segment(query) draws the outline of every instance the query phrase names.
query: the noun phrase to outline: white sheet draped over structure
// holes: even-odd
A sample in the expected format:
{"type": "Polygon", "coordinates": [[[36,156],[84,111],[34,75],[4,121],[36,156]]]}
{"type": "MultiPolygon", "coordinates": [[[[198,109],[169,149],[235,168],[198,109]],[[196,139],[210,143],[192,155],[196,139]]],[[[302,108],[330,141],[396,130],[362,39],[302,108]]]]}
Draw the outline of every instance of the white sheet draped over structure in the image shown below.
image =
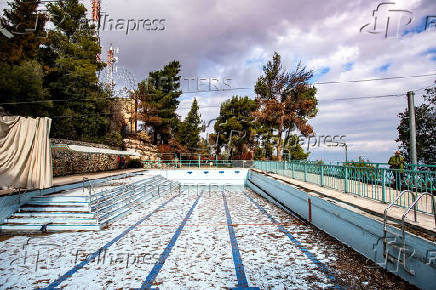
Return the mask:
{"type": "Polygon", "coordinates": [[[135,156],[139,157],[142,156],[138,153],[134,151],[124,151],[101,148],[87,146],[77,145],[57,144],[52,146],[53,151],[54,150],[67,150],[75,152],[85,153],[96,154],[117,155],[131,156],[135,156]]]}
{"type": "Polygon", "coordinates": [[[7,116],[5,117],[0,117],[0,187],[7,187],[29,189],[41,189],[51,187],[53,178],[52,173],[52,162],[50,148],[49,135],[51,124],[51,119],[46,117],[38,118],[30,118],[15,116],[11,117],[7,116]]]}

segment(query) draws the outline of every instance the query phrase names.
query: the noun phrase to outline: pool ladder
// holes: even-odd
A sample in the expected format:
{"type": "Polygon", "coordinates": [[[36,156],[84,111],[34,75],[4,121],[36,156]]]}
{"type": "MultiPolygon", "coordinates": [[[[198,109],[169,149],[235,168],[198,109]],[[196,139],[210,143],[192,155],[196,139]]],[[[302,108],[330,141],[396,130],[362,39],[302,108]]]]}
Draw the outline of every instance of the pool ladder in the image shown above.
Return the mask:
{"type": "MultiPolygon", "coordinates": [[[[432,203],[432,211],[434,218],[436,227],[436,219],[435,204],[434,200],[433,195],[427,192],[423,192],[417,196],[413,191],[408,190],[404,190],[388,205],[384,211],[384,221],[383,250],[383,256],[385,262],[397,263],[402,265],[404,270],[411,275],[415,275],[415,272],[407,267],[406,262],[407,254],[412,253],[412,255],[415,250],[407,249],[406,245],[405,234],[405,219],[408,214],[413,208],[414,212],[414,221],[417,222],[417,210],[416,206],[418,202],[423,196],[427,195],[431,197],[432,203]],[[401,225],[401,235],[398,233],[389,229],[387,225],[387,214],[388,210],[396,204],[396,202],[406,193],[412,194],[412,204],[407,208],[402,216],[401,225]],[[399,255],[396,256],[389,254],[389,247],[396,249],[399,255]],[[388,237],[389,233],[392,236],[388,237]]],[[[400,221],[396,223],[400,226],[400,221]]]]}

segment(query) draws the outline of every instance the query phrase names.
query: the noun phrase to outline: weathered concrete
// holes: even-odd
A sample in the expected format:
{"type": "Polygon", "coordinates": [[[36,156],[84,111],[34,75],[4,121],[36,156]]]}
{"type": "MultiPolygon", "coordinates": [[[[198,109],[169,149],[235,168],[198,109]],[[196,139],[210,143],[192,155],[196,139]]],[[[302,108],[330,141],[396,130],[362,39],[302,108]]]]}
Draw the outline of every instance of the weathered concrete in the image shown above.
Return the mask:
{"type": "Polygon", "coordinates": [[[91,180],[92,180],[93,184],[98,184],[109,180],[122,178],[130,174],[137,174],[145,171],[144,170],[133,169],[135,170],[123,170],[108,172],[92,174],[68,176],[68,177],[55,178],[53,187],[41,190],[34,190],[22,193],[12,192],[6,195],[0,196],[0,223],[3,223],[5,219],[6,219],[16,212],[20,206],[28,202],[33,197],[40,195],[44,195],[60,191],[73,189],[83,187],[83,178],[86,177],[91,180]]]}
{"type": "MultiPolygon", "coordinates": [[[[289,209],[309,221],[316,226],[375,262],[389,271],[417,286],[424,289],[436,289],[436,283],[436,243],[410,233],[406,233],[406,245],[407,251],[406,264],[409,269],[414,271],[414,275],[409,274],[398,261],[385,263],[383,252],[383,222],[380,216],[371,214],[366,210],[347,202],[347,197],[342,201],[337,198],[330,198],[323,193],[312,190],[304,190],[282,180],[273,178],[258,171],[250,170],[248,174],[247,185],[257,193],[281,206],[289,209]]],[[[394,248],[389,248],[390,253],[399,254],[394,248]]],[[[398,229],[390,227],[392,232],[401,233],[398,229]]],[[[384,209],[387,205],[380,204],[384,209]]],[[[300,184],[306,186],[306,183],[300,184]]]]}

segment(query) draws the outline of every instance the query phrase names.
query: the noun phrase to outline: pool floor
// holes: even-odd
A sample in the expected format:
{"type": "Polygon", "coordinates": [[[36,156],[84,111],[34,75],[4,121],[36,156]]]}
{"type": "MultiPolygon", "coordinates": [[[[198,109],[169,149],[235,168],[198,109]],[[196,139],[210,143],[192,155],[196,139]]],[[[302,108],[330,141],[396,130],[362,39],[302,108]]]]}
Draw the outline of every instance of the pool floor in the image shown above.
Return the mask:
{"type": "Polygon", "coordinates": [[[410,285],[379,267],[324,233],[296,218],[247,189],[232,191],[218,191],[197,193],[193,191],[167,193],[149,204],[139,208],[127,217],[98,232],[69,232],[40,235],[26,235],[14,236],[0,243],[0,288],[46,288],[85,289],[154,288],[167,289],[256,288],[265,289],[380,288],[411,289],[410,285]]]}

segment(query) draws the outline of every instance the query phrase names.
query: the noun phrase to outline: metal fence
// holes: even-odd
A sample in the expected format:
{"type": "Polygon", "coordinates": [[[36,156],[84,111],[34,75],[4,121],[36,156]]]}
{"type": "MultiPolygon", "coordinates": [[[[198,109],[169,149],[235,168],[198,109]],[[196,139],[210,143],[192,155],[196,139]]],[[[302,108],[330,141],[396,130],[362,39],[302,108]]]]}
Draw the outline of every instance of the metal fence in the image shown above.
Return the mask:
{"type": "Polygon", "coordinates": [[[252,168],[254,165],[254,161],[248,160],[195,160],[181,160],[175,159],[173,160],[147,160],[143,161],[144,168],[153,169],[165,169],[188,168],[252,168]]]}
{"type": "Polygon", "coordinates": [[[254,167],[264,171],[271,172],[287,177],[304,181],[358,196],[375,200],[385,203],[390,203],[403,190],[409,190],[416,195],[405,195],[396,202],[396,205],[407,208],[412,204],[417,193],[427,192],[432,195],[426,196],[419,201],[417,209],[422,212],[427,213],[432,213],[432,206],[431,199],[436,193],[436,172],[429,170],[422,171],[409,169],[401,170],[377,167],[357,167],[333,165],[324,165],[312,163],[298,162],[254,161],[254,167]]]}

